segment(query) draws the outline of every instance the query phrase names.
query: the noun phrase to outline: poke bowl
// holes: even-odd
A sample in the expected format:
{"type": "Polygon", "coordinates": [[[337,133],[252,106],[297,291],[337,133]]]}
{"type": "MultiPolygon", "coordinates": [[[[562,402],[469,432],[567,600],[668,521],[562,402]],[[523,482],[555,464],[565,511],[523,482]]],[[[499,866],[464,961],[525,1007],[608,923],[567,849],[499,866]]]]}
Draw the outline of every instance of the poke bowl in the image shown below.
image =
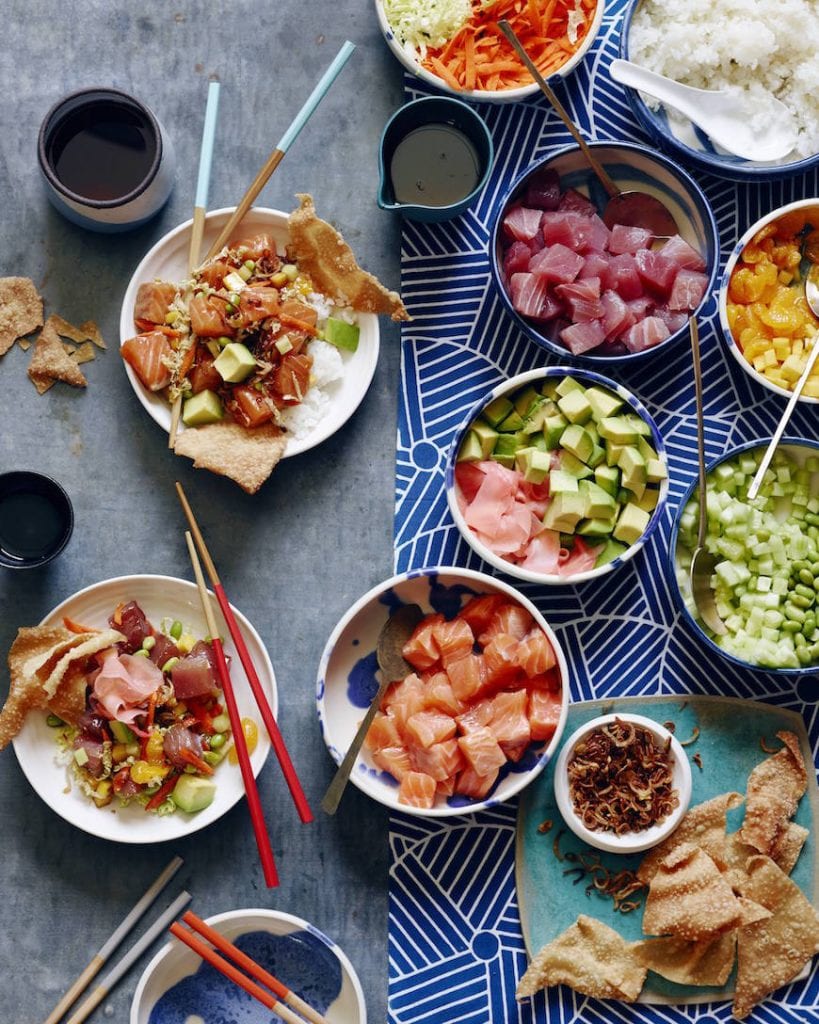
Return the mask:
{"type": "MultiPolygon", "coordinates": [[[[326,1018],[329,1024],[366,1024],[367,1016],[363,991],[353,965],[342,949],[314,926],[301,918],[277,910],[250,908],[221,913],[206,919],[208,924],[281,981],[326,1018]]],[[[168,1024],[182,1020],[200,1019],[205,1007],[220,1018],[262,1022],[270,1020],[270,1012],[174,937],[159,950],[146,967],[136,987],[131,1005],[130,1024],[168,1024]]]]}
{"type": "Polygon", "coordinates": [[[377,584],[350,607],[331,633],[321,658],[317,683],[317,707],[322,736],[334,761],[339,764],[376,692],[380,676],[375,653],[378,637],[391,614],[403,605],[418,604],[423,617],[402,651],[411,671],[388,687],[351,775],[351,781],[367,795],[395,811],[430,817],[444,817],[477,811],[512,798],[539,774],[549,761],[564,729],[569,697],[569,678],[566,658],[558,638],[533,603],[505,582],[475,571],[450,567],[435,567],[410,571],[377,584]]]}
{"type": "MultiPolygon", "coordinates": [[[[144,659],[135,655],[113,659],[118,663],[108,672],[106,660],[85,701],[90,706],[75,728],[44,709],[29,711],[22,728],[12,741],[22,772],[42,800],[67,822],[94,836],[123,843],[153,843],[179,839],[215,823],[243,797],[244,789],[238,764],[232,763],[232,736],[214,717],[225,709],[218,693],[219,707],[193,695],[171,701],[180,676],[169,691],[168,679],[173,679],[173,657],[182,662],[201,651],[200,640],[209,634],[195,583],[155,574],[116,577],[87,587],[63,601],[43,618],[41,627],[57,627],[66,621],[101,631],[122,612],[118,632],[130,637],[140,618],[126,609],[135,603],[153,630],[151,641],[142,640],[144,659]],[[155,732],[161,738],[164,755],[167,732],[180,729],[201,736],[196,751],[199,760],[206,759],[200,748],[215,752],[208,760],[212,773],[196,770],[212,783],[209,804],[202,797],[204,786],[188,786],[194,793],[192,801],[178,801],[175,794],[164,795],[163,786],[174,778],[157,751],[147,746],[155,732]],[[116,682],[119,675],[137,684],[141,676],[134,674],[138,663],[153,661],[151,657],[164,643],[168,658],[161,654],[163,703],[155,701],[152,726],[146,729],[142,702],[116,682]],[[85,740],[100,740],[102,771],[94,770],[95,745],[85,740]],[[224,737],[218,745],[212,739],[218,733],[224,737]],[[106,676],[104,692],[97,684],[106,676]],[[155,765],[157,778],[147,776],[155,765]],[[150,798],[164,796],[161,805],[150,798]]],[[[237,706],[246,730],[254,775],[261,771],[271,746],[232,640],[227,638],[223,647],[230,662],[237,706]]],[[[258,633],[241,611],[233,609],[274,716],[277,710],[276,680],[270,658],[258,633]]]]}
{"type": "Polygon", "coordinates": [[[526,582],[550,585],[571,585],[601,578],[635,556],[649,540],[663,515],[668,491],[667,459],[663,439],[653,419],[638,399],[621,385],[593,371],[558,366],[528,371],[500,384],[474,406],[454,436],[446,468],[446,492],[450,511],[464,540],[490,566],[526,582]]]}
{"type": "MultiPolygon", "coordinates": [[[[316,337],[308,344],[313,361],[305,392],[294,377],[296,396],[302,400],[287,406],[284,412],[287,441],[282,457],[299,455],[319,444],[343,426],[355,411],[369,388],[376,367],[379,348],[378,317],[372,313],[358,313],[355,318],[358,336],[352,339],[342,326],[338,333],[348,335],[332,345],[316,337]]],[[[186,280],[191,221],[187,221],[170,231],[151,248],[136,268],[125,291],[120,316],[121,347],[136,336],[135,313],[141,285],[154,281],[178,283],[186,280]]],[[[283,254],[289,238],[288,213],[259,207],[249,209],[235,235],[242,240],[264,235],[271,239],[278,253],[283,254]]],[[[165,378],[154,381],[149,377],[150,388],[141,378],[137,364],[125,360],[125,370],[136,396],[150,417],[167,432],[171,429],[172,407],[164,387],[151,390],[165,378]]],[[[206,252],[234,211],[228,208],[207,213],[201,251],[206,252]]],[[[184,409],[179,432],[189,429],[212,422],[207,409],[187,428],[184,409]]],[[[208,338],[216,356],[230,338],[208,338]]],[[[228,368],[228,380],[232,375],[242,387],[241,368],[234,373],[228,368]]],[[[213,413],[218,421],[225,422],[228,418],[223,408],[213,413]]],[[[322,314],[332,305],[325,295],[321,297],[322,314]]],[[[302,289],[302,279],[298,276],[289,284],[297,290],[302,289]]],[[[201,393],[212,394],[214,386],[210,385],[201,393]]],[[[313,301],[308,292],[303,297],[308,304],[313,301]]],[[[282,269],[292,277],[289,264],[282,269]]],[[[282,361],[288,357],[288,350],[283,350],[282,361]]],[[[252,423],[244,425],[258,429],[254,419],[252,423]]],[[[253,416],[252,402],[247,408],[253,416]]],[[[168,316],[174,317],[173,306],[168,316]]],[[[238,410],[231,414],[235,420],[238,410]]]]}
{"type": "Polygon", "coordinates": [[[680,113],[668,111],[662,104],[628,87],[627,97],[637,119],[653,141],[682,163],[729,180],[771,182],[809,171],[819,165],[819,108],[809,87],[800,93],[801,83],[814,77],[816,47],[819,41],[810,0],[791,0],[775,5],[755,5],[751,8],[734,0],[726,5],[688,4],[671,9],[655,0],[630,0],[623,17],[619,56],[693,87],[747,92],[758,119],[756,130],[760,138],[766,137],[766,119],[774,115],[764,112],[769,95],[780,99],[794,116],[798,133],[796,149],[778,162],[763,162],[744,159],[724,150],[680,113]],[[731,23],[743,26],[743,39],[739,44],[731,23]]]}
{"type": "Polygon", "coordinates": [[[696,315],[710,296],[717,270],[719,247],[717,226],[707,198],[694,180],[668,158],[641,145],[625,143],[591,143],[595,155],[620,190],[644,192],[660,200],[675,220],[679,234],[657,240],[648,230],[614,224],[611,231],[600,219],[609,197],[576,144],[559,150],[526,169],[499,203],[491,231],[489,255],[494,282],[504,306],[528,338],[555,355],[599,366],[613,361],[632,362],[668,349],[687,337],[688,317],[696,315]]]}
{"type": "Polygon", "coordinates": [[[718,612],[726,627],[726,635],[715,635],[699,618],[690,589],[689,571],[698,522],[697,484],[692,482],[676,511],[670,538],[668,569],[677,601],[688,628],[711,650],[737,667],[789,676],[815,671],[819,662],[819,634],[816,601],[819,590],[819,549],[815,540],[819,517],[819,442],[787,436],[780,441],[756,498],[749,504],[746,494],[770,439],[763,438],[734,448],[707,465],[708,528],[705,545],[717,558],[713,581],[718,612]]]}
{"type": "MultiPolygon", "coordinates": [[[[731,253],[722,276],[718,296],[720,327],[730,353],[753,381],[784,398],[789,398],[804,369],[808,354],[819,338],[819,320],[806,303],[804,277],[812,262],[819,262],[819,199],[806,199],[787,204],[772,211],[753,224],[742,236],[731,253]]],[[[819,367],[815,366],[797,401],[815,405],[819,399],[819,367]]]]}
{"type": "Polygon", "coordinates": [[[513,103],[535,95],[539,89],[513,49],[497,28],[496,21],[505,17],[544,76],[566,76],[578,65],[590,48],[600,29],[604,11],[604,0],[584,0],[577,4],[561,0],[555,5],[538,0],[522,13],[512,9],[502,12],[491,6],[484,13],[477,0],[464,0],[452,5],[431,5],[426,12],[418,5],[413,9],[390,0],[375,0],[375,9],[380,29],[391,51],[405,69],[426,84],[469,101],[497,103],[513,103]],[[534,5],[538,19],[549,10],[549,26],[533,26],[531,10],[534,5]]]}

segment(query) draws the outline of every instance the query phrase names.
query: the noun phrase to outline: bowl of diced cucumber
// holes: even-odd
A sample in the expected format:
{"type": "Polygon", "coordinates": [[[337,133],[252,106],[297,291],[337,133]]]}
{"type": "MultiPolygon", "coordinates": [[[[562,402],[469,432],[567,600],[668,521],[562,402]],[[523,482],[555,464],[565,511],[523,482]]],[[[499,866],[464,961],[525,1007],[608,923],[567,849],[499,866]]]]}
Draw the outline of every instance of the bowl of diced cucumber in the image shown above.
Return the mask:
{"type": "Polygon", "coordinates": [[[604,576],[634,556],[650,538],[662,514],[668,492],[667,463],[664,442],[653,419],[637,398],[616,382],[592,371],[566,367],[550,367],[528,371],[497,386],[473,408],[455,435],[447,463],[446,486],[449,509],[464,539],[484,561],[518,579],[541,584],[576,584],[604,576]]]}
{"type": "Polygon", "coordinates": [[[819,666],[819,442],[786,436],[778,446],[755,499],[749,501],[746,495],[769,442],[766,438],[735,448],[707,467],[707,529],[705,545],[717,558],[713,580],[717,609],[728,632],[716,636],[700,620],[690,592],[689,570],[698,528],[697,482],[692,483],[676,514],[669,546],[670,571],[677,583],[676,593],[686,621],[704,642],[728,660],[744,668],[782,673],[814,672],[819,666]]]}

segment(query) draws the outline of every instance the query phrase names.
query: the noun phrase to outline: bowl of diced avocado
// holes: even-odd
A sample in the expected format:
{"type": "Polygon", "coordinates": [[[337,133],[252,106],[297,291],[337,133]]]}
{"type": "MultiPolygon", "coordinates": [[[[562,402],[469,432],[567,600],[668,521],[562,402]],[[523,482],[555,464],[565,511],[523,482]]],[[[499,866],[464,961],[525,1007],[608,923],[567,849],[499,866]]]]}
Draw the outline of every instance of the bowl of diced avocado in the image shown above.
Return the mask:
{"type": "Polygon", "coordinates": [[[520,580],[547,584],[576,584],[604,576],[634,556],[649,539],[662,515],[668,491],[667,461],[663,439],[649,412],[626,388],[595,372],[565,367],[548,367],[520,374],[499,385],[474,407],[457,432],[451,448],[445,477],[449,509],[464,539],[483,560],[520,580]]]}
{"type": "Polygon", "coordinates": [[[727,630],[723,635],[714,634],[700,619],[690,590],[690,567],[699,521],[697,481],[692,482],[675,515],[669,546],[669,573],[676,582],[675,593],[687,624],[708,647],[741,668],[788,674],[815,672],[819,666],[819,442],[787,436],[779,443],[755,499],[748,500],[748,490],[770,441],[764,438],[733,449],[706,467],[707,525],[705,545],[717,558],[712,582],[718,612],[727,630]]]}

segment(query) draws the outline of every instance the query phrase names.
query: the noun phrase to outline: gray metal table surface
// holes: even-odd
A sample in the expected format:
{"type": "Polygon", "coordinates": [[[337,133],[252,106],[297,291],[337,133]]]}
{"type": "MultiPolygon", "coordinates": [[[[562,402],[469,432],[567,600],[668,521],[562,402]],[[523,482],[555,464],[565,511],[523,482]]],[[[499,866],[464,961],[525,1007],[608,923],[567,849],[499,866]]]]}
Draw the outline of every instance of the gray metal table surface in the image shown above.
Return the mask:
{"type": "MultiPolygon", "coordinates": [[[[183,480],[231,599],[251,617],[269,649],[279,683],[281,728],[317,817],[313,824],[301,825],[273,755],[260,776],[260,794],[272,831],[281,887],[265,889],[244,800],[217,823],[179,843],[127,846],[93,838],[56,816],[31,790],[10,748],[0,753],[0,963],[3,1024],[41,1021],[175,851],[186,861],[169,892],[188,887],[202,916],[242,907],[271,907],[305,918],[336,940],[352,959],[364,986],[370,1021],[386,1020],[387,813],[351,786],[336,817],[325,817],[318,805],[333,768],[320,736],[314,705],[315,677],[322,646],[338,618],[361,593],[391,573],[398,350],[398,327],[381,318],[381,354],[374,381],[361,406],[344,428],[313,451],[284,462],[255,497],[169,453],[165,435],[147,415],[131,390],[117,351],[119,311],[125,287],[140,258],[162,234],[191,215],[208,78],[222,82],[209,208],[234,205],[346,38],[358,49],[256,202],[289,211],[297,191],[313,193],[319,214],[340,227],[363,266],[397,289],[399,276],[399,224],[376,207],[378,139],[385,120],[401,102],[401,71],[381,38],[370,0],[280,0],[275,4],[100,0],[11,0],[5,6],[0,107],[0,275],[31,276],[52,311],[75,323],[96,319],[109,347],[86,367],[89,384],[82,392],[61,384],[40,397],[25,374],[30,356],[16,347],[0,361],[0,469],[31,468],[55,476],[68,490],[77,516],[73,539],[58,560],[39,570],[0,572],[0,650],[8,651],[18,626],[35,624],[62,599],[96,581],[123,574],[156,573],[192,578],[173,481],[183,480]],[[55,99],[75,89],[100,84],[120,87],[144,100],[164,124],[176,148],[177,174],[174,192],[163,211],[143,228],[120,235],[93,234],[68,223],[49,205],[36,165],[36,131],[55,99]]],[[[92,1017],[125,1023],[145,957],[92,1017]]],[[[9,672],[3,671],[0,699],[5,697],[9,672]]]]}

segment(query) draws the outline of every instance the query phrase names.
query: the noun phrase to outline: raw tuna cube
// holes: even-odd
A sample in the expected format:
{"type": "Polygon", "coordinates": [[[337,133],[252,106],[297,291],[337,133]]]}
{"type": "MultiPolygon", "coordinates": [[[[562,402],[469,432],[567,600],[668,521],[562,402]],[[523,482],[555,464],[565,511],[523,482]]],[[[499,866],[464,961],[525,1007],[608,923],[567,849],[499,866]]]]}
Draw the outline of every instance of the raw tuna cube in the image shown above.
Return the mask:
{"type": "Polygon", "coordinates": [[[583,266],[583,258],[570,248],[561,243],[552,243],[531,258],[529,265],[529,272],[534,275],[547,281],[555,281],[565,283],[575,280],[583,266]]]}
{"type": "Polygon", "coordinates": [[[591,252],[585,255],[584,264],[578,276],[580,280],[594,277],[601,278],[607,271],[609,262],[609,258],[607,254],[599,252],[591,252]]]}
{"type": "Polygon", "coordinates": [[[551,320],[565,312],[563,305],[560,302],[550,291],[545,296],[540,310],[537,316],[530,318],[542,322],[551,320]]]}
{"type": "Polygon", "coordinates": [[[648,250],[643,250],[634,255],[637,271],[646,287],[663,298],[667,298],[671,291],[678,268],[675,263],[663,257],[661,253],[648,250]]]}
{"type": "Polygon", "coordinates": [[[549,284],[548,279],[541,275],[528,272],[514,273],[510,279],[510,299],[515,310],[523,316],[537,317],[543,307],[549,284]]]}
{"type": "Polygon", "coordinates": [[[601,297],[601,302],[603,309],[603,324],[607,339],[615,339],[635,323],[635,317],[622,298],[614,290],[606,290],[601,297]]]}
{"type": "Polygon", "coordinates": [[[593,320],[588,322],[571,325],[560,331],[560,338],[570,351],[574,354],[579,354],[597,347],[602,344],[606,337],[606,333],[601,320],[593,320]]]}
{"type": "Polygon", "coordinates": [[[589,227],[585,249],[580,251],[596,252],[601,253],[606,251],[609,246],[610,235],[611,233],[609,229],[597,214],[593,214],[589,219],[589,227]]]}
{"type": "Polygon", "coordinates": [[[576,323],[582,323],[602,318],[604,314],[604,309],[600,301],[600,278],[589,278],[572,284],[558,285],[555,290],[566,306],[572,319],[576,323]]]}
{"type": "Polygon", "coordinates": [[[532,239],[538,234],[542,215],[542,211],[518,205],[510,208],[504,218],[503,228],[506,235],[520,241],[528,241],[532,239]]]}
{"type": "Polygon", "coordinates": [[[670,333],[668,326],[658,317],[648,316],[630,328],[622,338],[629,352],[639,352],[657,345],[669,337],[670,333]]]}
{"type": "Polygon", "coordinates": [[[556,210],[560,201],[560,180],[556,171],[549,169],[540,172],[529,181],[525,194],[524,202],[527,207],[543,210],[556,210]]]}
{"type": "Polygon", "coordinates": [[[604,252],[608,238],[608,230],[599,218],[574,211],[560,210],[556,212],[547,212],[543,214],[541,224],[543,237],[547,246],[560,243],[577,253],[592,251],[604,252]]]}
{"type": "Polygon", "coordinates": [[[682,310],[689,311],[695,309],[701,302],[707,286],[707,277],[704,273],[683,268],[677,272],[668,302],[669,310],[682,310]]]}
{"type": "Polygon", "coordinates": [[[608,248],[610,253],[617,255],[627,253],[636,254],[639,250],[649,248],[653,236],[651,232],[643,228],[619,225],[612,226],[608,248]]]}
{"type": "Polygon", "coordinates": [[[699,253],[683,239],[678,234],[668,239],[660,251],[664,258],[676,263],[678,267],[696,271],[705,271],[705,263],[699,253]]]}
{"type": "Polygon", "coordinates": [[[641,295],[639,298],[626,301],[626,305],[634,317],[635,322],[640,321],[652,311],[654,306],[654,300],[646,295],[641,295]]]}
{"type": "Polygon", "coordinates": [[[558,208],[562,210],[572,211],[590,215],[597,213],[596,208],[590,200],[575,190],[570,188],[565,191],[560,199],[558,208]]]}
{"type": "Polygon", "coordinates": [[[432,777],[423,773],[410,771],[402,778],[398,794],[398,802],[404,805],[418,808],[429,809],[434,805],[436,790],[436,782],[432,777]]]}
{"type": "Polygon", "coordinates": [[[615,291],[626,301],[638,298],[644,294],[644,288],[637,270],[635,259],[631,253],[614,256],[610,259],[606,272],[601,274],[601,281],[603,289],[610,289],[615,291]]]}
{"type": "Polygon", "coordinates": [[[506,758],[489,726],[484,726],[474,730],[458,739],[458,743],[469,765],[478,775],[485,776],[498,769],[506,763],[506,758]]]}
{"type": "Polygon", "coordinates": [[[668,327],[670,332],[674,333],[687,323],[688,317],[686,313],[673,311],[664,305],[657,305],[652,311],[652,315],[661,319],[668,327]]]}
{"type": "Polygon", "coordinates": [[[532,248],[525,242],[516,240],[512,242],[511,246],[505,252],[503,258],[503,269],[507,280],[514,273],[526,271],[533,252],[532,248]]]}

